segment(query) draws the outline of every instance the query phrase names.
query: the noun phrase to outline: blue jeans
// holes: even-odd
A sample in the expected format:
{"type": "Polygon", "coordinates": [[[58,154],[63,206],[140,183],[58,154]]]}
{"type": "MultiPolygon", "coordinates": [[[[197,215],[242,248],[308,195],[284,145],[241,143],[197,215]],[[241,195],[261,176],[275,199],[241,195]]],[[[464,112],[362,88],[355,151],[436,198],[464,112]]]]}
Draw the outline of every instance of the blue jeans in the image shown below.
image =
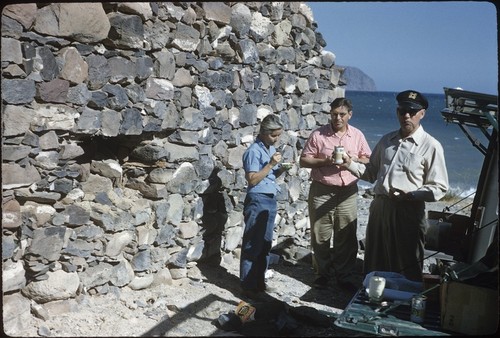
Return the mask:
{"type": "Polygon", "coordinates": [[[242,289],[256,290],[263,289],[265,285],[265,273],[269,263],[270,251],[272,247],[273,234],[275,219],[277,211],[277,203],[274,195],[270,194],[252,193],[248,193],[245,198],[243,216],[244,214],[245,227],[242,242],[240,265],[240,281],[242,289]]]}

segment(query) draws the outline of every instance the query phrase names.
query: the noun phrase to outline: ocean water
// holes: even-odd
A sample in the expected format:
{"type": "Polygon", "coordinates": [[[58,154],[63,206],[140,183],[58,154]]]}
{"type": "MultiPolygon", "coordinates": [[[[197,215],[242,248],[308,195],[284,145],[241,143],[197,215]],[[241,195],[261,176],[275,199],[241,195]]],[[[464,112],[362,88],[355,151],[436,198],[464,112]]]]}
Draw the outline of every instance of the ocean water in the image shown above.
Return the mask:
{"type": "MultiPolygon", "coordinates": [[[[445,159],[449,177],[450,191],[458,196],[465,197],[470,195],[476,191],[478,180],[484,159],[484,155],[475,147],[460,128],[458,124],[448,123],[442,117],[441,112],[446,106],[444,91],[443,94],[424,94],[430,103],[424,118],[421,123],[425,130],[441,142],[444,149],[445,159]]],[[[372,150],[380,138],[388,132],[400,128],[396,115],[396,92],[380,92],[346,91],[346,97],[353,102],[353,116],[350,121],[352,125],[360,129],[364,134],[372,150]]],[[[486,146],[488,145],[486,138],[478,128],[470,128],[479,140],[486,146]]],[[[372,185],[367,182],[361,181],[360,186],[365,188],[372,185]]]]}

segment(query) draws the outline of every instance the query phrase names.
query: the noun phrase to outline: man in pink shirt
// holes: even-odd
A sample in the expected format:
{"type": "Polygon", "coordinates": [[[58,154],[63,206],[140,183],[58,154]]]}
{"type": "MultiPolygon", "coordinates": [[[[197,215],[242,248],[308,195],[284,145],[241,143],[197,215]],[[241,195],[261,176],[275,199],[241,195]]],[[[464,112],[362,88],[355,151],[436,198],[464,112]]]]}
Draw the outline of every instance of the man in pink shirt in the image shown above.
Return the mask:
{"type": "Polygon", "coordinates": [[[345,98],[337,98],[332,102],[330,111],[331,119],[330,123],[313,131],[306,142],[300,158],[300,166],[311,169],[311,182],[308,200],[308,208],[311,227],[311,241],[313,253],[313,265],[319,277],[315,281],[314,286],[320,288],[327,288],[334,275],[338,285],[350,291],[354,291],[360,286],[354,274],[358,245],[356,234],[357,230],[357,206],[358,178],[345,169],[335,164],[334,150],[336,146],[343,146],[346,153],[352,158],[359,162],[368,163],[371,150],[362,132],[348,123],[352,116],[352,104],[350,100],[345,98]],[[333,234],[333,249],[329,248],[333,234]]]}

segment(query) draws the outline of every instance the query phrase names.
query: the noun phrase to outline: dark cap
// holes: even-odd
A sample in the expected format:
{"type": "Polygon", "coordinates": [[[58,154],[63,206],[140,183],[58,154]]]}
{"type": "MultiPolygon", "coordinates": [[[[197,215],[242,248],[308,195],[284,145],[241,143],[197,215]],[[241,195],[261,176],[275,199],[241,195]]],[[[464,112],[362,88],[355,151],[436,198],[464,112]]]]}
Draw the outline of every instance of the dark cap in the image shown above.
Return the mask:
{"type": "Polygon", "coordinates": [[[428,102],[426,98],[420,93],[416,91],[412,90],[407,90],[399,93],[396,97],[397,102],[399,107],[405,108],[416,109],[428,109],[428,102]]]}

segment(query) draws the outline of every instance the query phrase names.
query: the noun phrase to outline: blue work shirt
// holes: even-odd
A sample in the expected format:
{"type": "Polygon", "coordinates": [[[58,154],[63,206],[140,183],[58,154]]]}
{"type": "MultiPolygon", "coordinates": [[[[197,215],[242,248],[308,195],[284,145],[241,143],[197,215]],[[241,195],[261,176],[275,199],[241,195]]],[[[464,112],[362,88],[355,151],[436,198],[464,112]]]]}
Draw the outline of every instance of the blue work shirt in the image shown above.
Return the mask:
{"type": "MultiPolygon", "coordinates": [[[[258,172],[264,168],[271,161],[271,157],[276,151],[275,147],[271,145],[268,150],[262,141],[257,137],[255,141],[245,152],[242,157],[243,163],[243,167],[246,173],[251,172],[258,172]]],[[[269,172],[267,176],[256,185],[248,185],[247,189],[247,193],[263,193],[276,195],[276,193],[280,190],[276,182],[276,171],[280,170],[280,165],[278,164],[269,172]]]]}

